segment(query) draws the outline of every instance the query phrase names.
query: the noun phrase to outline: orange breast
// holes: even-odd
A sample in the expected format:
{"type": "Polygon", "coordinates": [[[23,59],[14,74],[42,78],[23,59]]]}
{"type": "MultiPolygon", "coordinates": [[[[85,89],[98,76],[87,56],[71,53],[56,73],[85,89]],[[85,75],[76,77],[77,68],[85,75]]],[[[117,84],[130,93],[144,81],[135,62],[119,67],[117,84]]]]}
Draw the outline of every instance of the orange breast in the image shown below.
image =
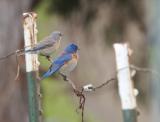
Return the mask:
{"type": "Polygon", "coordinates": [[[74,59],[78,60],[78,56],[75,52],[73,55],[72,53],[72,59],[74,59]]]}

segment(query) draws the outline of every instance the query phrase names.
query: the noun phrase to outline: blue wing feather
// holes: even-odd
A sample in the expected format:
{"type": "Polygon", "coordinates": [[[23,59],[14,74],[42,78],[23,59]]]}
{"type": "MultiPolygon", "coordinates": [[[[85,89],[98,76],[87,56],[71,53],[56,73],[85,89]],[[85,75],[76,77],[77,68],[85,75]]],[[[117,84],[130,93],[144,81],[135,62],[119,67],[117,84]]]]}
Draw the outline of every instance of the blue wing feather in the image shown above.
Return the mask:
{"type": "Polygon", "coordinates": [[[61,65],[52,65],[48,71],[41,77],[44,78],[48,77],[57,71],[61,68],[61,65]]]}
{"type": "Polygon", "coordinates": [[[72,59],[72,55],[70,54],[64,54],[60,56],[56,59],[55,60],[53,63],[56,64],[65,64],[63,63],[67,62],[72,59]]]}
{"type": "Polygon", "coordinates": [[[66,62],[67,62],[72,59],[72,55],[70,54],[65,54],[63,55],[62,55],[56,59],[55,60],[52,64],[50,68],[43,76],[43,78],[49,77],[51,75],[58,71],[65,63],[66,62]]]}

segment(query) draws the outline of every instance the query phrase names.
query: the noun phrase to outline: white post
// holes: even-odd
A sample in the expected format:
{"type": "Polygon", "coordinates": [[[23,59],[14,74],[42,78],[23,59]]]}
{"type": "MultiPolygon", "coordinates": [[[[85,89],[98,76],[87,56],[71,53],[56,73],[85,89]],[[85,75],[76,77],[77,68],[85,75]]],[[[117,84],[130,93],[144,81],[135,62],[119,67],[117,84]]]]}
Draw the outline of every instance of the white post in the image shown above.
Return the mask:
{"type": "Polygon", "coordinates": [[[136,122],[136,98],[134,94],[134,90],[133,83],[131,79],[131,75],[129,65],[128,53],[128,49],[127,44],[120,44],[116,43],[118,44],[114,44],[115,54],[116,58],[117,70],[118,83],[119,93],[121,101],[123,113],[124,122],[136,122]]]}
{"type": "MultiPolygon", "coordinates": [[[[40,99],[37,93],[37,90],[39,93],[40,85],[37,81],[36,76],[36,75],[39,69],[38,55],[37,54],[25,53],[26,69],[27,78],[28,86],[28,96],[29,104],[28,102],[29,108],[29,122],[39,122],[41,121],[41,117],[39,113],[40,113],[39,111],[40,103],[40,99]]],[[[37,14],[32,12],[27,12],[29,13],[23,13],[24,23],[23,22],[24,30],[24,36],[25,46],[25,50],[27,50],[33,47],[37,42],[37,33],[36,22],[37,14]]]]}
{"type": "MultiPolygon", "coordinates": [[[[30,48],[36,44],[37,44],[37,33],[36,22],[37,14],[32,12],[30,13],[23,13],[24,21],[24,36],[25,46],[25,50],[29,50],[30,48]]],[[[29,72],[34,71],[38,71],[39,69],[38,55],[36,54],[25,53],[26,67],[26,71],[29,72]]]]}

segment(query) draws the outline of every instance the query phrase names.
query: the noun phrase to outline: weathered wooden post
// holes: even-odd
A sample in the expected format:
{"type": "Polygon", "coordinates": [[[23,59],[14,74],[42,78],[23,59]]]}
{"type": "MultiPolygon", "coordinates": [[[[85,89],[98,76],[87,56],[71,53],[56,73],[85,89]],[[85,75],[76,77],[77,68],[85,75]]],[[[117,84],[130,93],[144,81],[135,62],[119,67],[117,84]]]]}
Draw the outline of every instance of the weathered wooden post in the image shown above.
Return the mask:
{"type": "Polygon", "coordinates": [[[114,44],[115,53],[116,57],[117,71],[118,84],[119,92],[120,97],[122,106],[123,116],[124,122],[136,122],[137,120],[136,103],[136,96],[135,98],[133,83],[131,79],[131,75],[129,65],[128,53],[128,49],[127,44],[114,44]]]}
{"type": "MultiPolygon", "coordinates": [[[[29,102],[28,100],[29,118],[29,122],[38,122],[40,121],[39,114],[39,102],[37,92],[39,86],[37,86],[37,82],[36,75],[39,69],[38,55],[36,54],[27,53],[25,54],[26,68],[27,77],[28,87],[28,96],[29,102]]],[[[23,21],[24,31],[25,51],[29,49],[37,43],[37,35],[36,22],[37,14],[32,12],[28,13],[23,13],[24,23],[23,21]]]]}

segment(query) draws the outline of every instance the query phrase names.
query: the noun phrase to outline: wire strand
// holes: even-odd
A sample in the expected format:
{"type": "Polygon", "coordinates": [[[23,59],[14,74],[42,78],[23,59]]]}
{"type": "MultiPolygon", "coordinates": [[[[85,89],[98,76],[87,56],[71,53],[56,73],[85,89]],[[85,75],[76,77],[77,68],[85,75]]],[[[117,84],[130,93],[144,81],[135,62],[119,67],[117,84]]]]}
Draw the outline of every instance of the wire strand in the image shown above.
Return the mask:
{"type": "Polygon", "coordinates": [[[16,52],[11,52],[11,53],[7,55],[0,58],[0,60],[3,60],[10,57],[11,56],[16,54],[16,52]]]}

